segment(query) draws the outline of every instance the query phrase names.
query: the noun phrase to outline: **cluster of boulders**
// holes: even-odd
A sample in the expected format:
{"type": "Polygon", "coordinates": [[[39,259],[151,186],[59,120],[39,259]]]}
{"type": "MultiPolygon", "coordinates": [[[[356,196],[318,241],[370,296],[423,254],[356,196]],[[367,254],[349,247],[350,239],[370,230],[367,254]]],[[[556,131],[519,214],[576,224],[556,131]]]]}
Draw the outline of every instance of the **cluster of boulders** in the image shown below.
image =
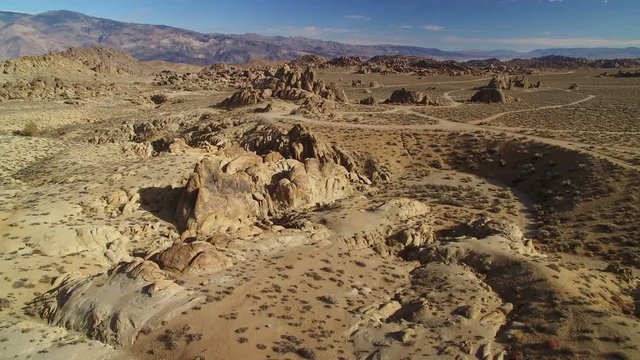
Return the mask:
{"type": "Polygon", "coordinates": [[[310,68],[306,68],[303,72],[299,69],[292,69],[288,65],[284,65],[272,74],[267,73],[267,78],[257,84],[256,88],[272,95],[281,99],[294,101],[312,97],[316,95],[324,99],[345,102],[347,101],[347,96],[343,89],[338,88],[335,84],[325,84],[323,80],[319,79],[315,71],[310,68]]]}
{"type": "Polygon", "coordinates": [[[513,80],[503,75],[499,75],[493,77],[486,86],[479,88],[477,92],[472,96],[470,100],[471,102],[494,103],[502,103],[507,102],[508,99],[503,90],[507,90],[512,88],[513,84],[513,80]]]}
{"type": "Polygon", "coordinates": [[[337,107],[335,102],[322,99],[313,98],[309,98],[302,101],[299,107],[296,108],[291,111],[290,115],[302,115],[308,117],[312,117],[319,118],[324,115],[331,114],[337,107]]]}
{"type": "Polygon", "coordinates": [[[11,74],[32,73],[36,71],[43,73],[60,73],[65,72],[73,74],[78,73],[96,73],[108,75],[118,75],[122,76],[135,75],[146,75],[151,73],[150,69],[146,64],[142,63],[123,51],[101,47],[95,47],[93,48],[70,48],[64,51],[35,56],[27,56],[10,59],[0,62],[0,70],[5,74],[11,74]]]}
{"type": "Polygon", "coordinates": [[[342,56],[344,57],[339,57],[331,59],[328,63],[327,65],[335,67],[341,67],[346,68],[363,65],[363,63],[362,59],[360,57],[356,57],[352,56],[350,57],[342,56]]]}
{"type": "MultiPolygon", "coordinates": [[[[498,74],[491,79],[487,85],[482,87],[471,97],[470,101],[474,102],[491,103],[503,103],[511,100],[504,92],[503,90],[510,90],[514,88],[532,89],[541,87],[541,81],[537,81],[536,83],[529,82],[526,76],[517,77],[512,78],[503,74],[498,74]]],[[[514,100],[518,101],[520,100],[516,99],[514,100]]]]}
{"type": "Polygon", "coordinates": [[[440,102],[432,100],[430,96],[419,91],[409,90],[402,88],[393,92],[389,98],[384,103],[391,104],[403,104],[426,105],[431,105],[436,106],[440,105],[440,102]]]}
{"type": "Polygon", "coordinates": [[[219,107],[230,109],[238,107],[256,104],[268,98],[275,97],[283,100],[294,101],[303,101],[307,102],[321,99],[342,102],[347,102],[348,99],[344,90],[338,87],[333,83],[326,85],[323,80],[319,79],[315,71],[310,68],[303,70],[290,68],[287,64],[274,71],[266,70],[263,77],[258,80],[254,81],[252,86],[239,90],[230,97],[218,104],[219,107]]]}
{"type": "Polygon", "coordinates": [[[113,83],[108,84],[104,83],[68,83],[59,78],[54,78],[38,77],[30,80],[21,79],[13,81],[7,81],[0,88],[0,100],[12,100],[16,99],[25,100],[64,100],[81,99],[102,96],[111,95],[119,91],[119,87],[113,83]]]}
{"type": "MultiPolygon", "coordinates": [[[[359,79],[357,80],[352,80],[352,87],[367,87],[367,85],[366,83],[359,79]]],[[[371,81],[368,85],[368,87],[373,88],[377,88],[382,86],[383,85],[376,81],[371,81]]]]}
{"type": "Polygon", "coordinates": [[[484,73],[483,71],[454,61],[440,61],[428,58],[409,56],[375,56],[365,63],[361,64],[357,72],[361,74],[376,73],[384,74],[405,73],[414,73],[419,76],[438,75],[460,76],[463,75],[480,75],[484,73]]]}
{"type": "Polygon", "coordinates": [[[257,104],[264,100],[262,95],[265,94],[259,91],[252,88],[246,88],[238,91],[234,93],[229,97],[225,99],[216,106],[229,110],[230,110],[235,108],[257,104]]]}
{"type": "Polygon", "coordinates": [[[522,77],[520,77],[516,76],[512,81],[513,86],[519,88],[531,89],[534,88],[540,88],[541,86],[541,81],[539,80],[535,83],[529,82],[529,81],[523,74],[522,77]]]}
{"type": "Polygon", "coordinates": [[[318,55],[307,54],[299,57],[289,62],[288,65],[295,68],[305,68],[307,67],[318,68],[322,67],[330,60],[326,58],[318,55]]]}
{"type": "Polygon", "coordinates": [[[522,75],[521,77],[516,76],[513,78],[507,76],[503,74],[499,74],[495,76],[490,80],[490,82],[484,87],[487,88],[505,90],[510,90],[513,88],[522,88],[527,89],[540,88],[542,84],[540,80],[535,83],[533,83],[528,80],[526,76],[522,75]]]}
{"type": "Polygon", "coordinates": [[[601,74],[597,76],[600,77],[618,77],[625,78],[640,77],[640,71],[637,70],[633,71],[627,71],[619,70],[619,71],[615,73],[604,72],[601,74]]]}
{"type": "Polygon", "coordinates": [[[258,68],[254,69],[242,69],[219,63],[204,68],[198,72],[194,73],[179,73],[174,71],[166,70],[155,74],[154,84],[162,86],[169,86],[175,89],[190,91],[203,90],[218,90],[223,87],[228,86],[237,88],[247,86],[257,79],[264,77],[263,73],[263,69],[258,68]]]}
{"type": "Polygon", "coordinates": [[[316,135],[301,124],[296,124],[287,132],[273,126],[260,125],[245,133],[239,142],[244,149],[255,152],[260,155],[268,155],[276,152],[280,154],[285,158],[299,161],[303,161],[309,158],[314,158],[318,159],[322,162],[332,162],[343,166],[349,171],[355,171],[355,161],[351,155],[335,144],[331,144],[321,139],[316,135]]]}

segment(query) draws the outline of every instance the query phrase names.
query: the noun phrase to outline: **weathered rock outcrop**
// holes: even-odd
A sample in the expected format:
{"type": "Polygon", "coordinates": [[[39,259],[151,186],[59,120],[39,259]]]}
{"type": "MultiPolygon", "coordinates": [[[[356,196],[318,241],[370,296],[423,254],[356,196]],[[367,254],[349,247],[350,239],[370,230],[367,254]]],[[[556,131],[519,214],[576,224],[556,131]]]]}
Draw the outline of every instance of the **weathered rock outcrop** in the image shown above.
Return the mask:
{"type": "Polygon", "coordinates": [[[71,274],[59,277],[48,292],[37,298],[28,306],[28,313],[42,317],[51,324],[68,328],[85,334],[91,338],[113,345],[125,345],[132,344],[142,330],[151,330],[160,326],[162,321],[170,318],[195,305],[203,302],[203,298],[167,279],[158,265],[151,261],[136,258],[132,261],[119,266],[110,272],[94,276],[78,277],[71,274]]]}
{"type": "Polygon", "coordinates": [[[511,89],[512,85],[512,81],[506,76],[502,74],[493,77],[487,85],[486,88],[494,89],[505,90],[511,89]]]}
{"type": "Polygon", "coordinates": [[[62,256],[80,253],[100,259],[107,263],[116,263],[130,259],[127,250],[130,240],[116,229],[107,225],[95,226],[95,227],[87,225],[67,230],[52,230],[50,234],[41,239],[36,241],[35,245],[42,254],[48,256],[62,256]]]}
{"type": "Polygon", "coordinates": [[[238,91],[233,94],[228,98],[219,103],[217,106],[225,109],[229,110],[240,107],[257,104],[263,100],[260,94],[254,89],[247,88],[238,91]]]}
{"type": "Polygon", "coordinates": [[[188,242],[178,242],[155,256],[154,259],[163,270],[174,271],[186,274],[196,274],[210,272],[214,272],[232,266],[233,262],[228,258],[221,254],[214,246],[209,243],[200,241],[188,242]]]}
{"type": "Polygon", "coordinates": [[[320,99],[309,98],[305,99],[301,106],[291,111],[291,115],[303,115],[309,117],[319,117],[325,115],[329,113],[336,108],[335,102],[320,99]]]}
{"type": "Polygon", "coordinates": [[[91,82],[68,82],[58,78],[37,77],[32,79],[19,79],[4,82],[0,88],[0,101],[5,100],[13,100],[17,99],[26,100],[66,100],[68,104],[81,104],[80,100],[90,98],[113,95],[115,93],[124,91],[123,86],[113,83],[104,83],[95,81],[91,82]]]}
{"type": "Polygon", "coordinates": [[[410,104],[433,105],[437,105],[437,103],[431,100],[430,96],[421,92],[417,91],[409,90],[402,88],[402,89],[394,91],[389,98],[384,102],[391,104],[410,104]]]}
{"type": "Polygon", "coordinates": [[[507,101],[506,96],[502,90],[495,88],[486,88],[478,90],[471,98],[470,101],[474,102],[493,103],[503,103],[507,101]]]}
{"type": "Polygon", "coordinates": [[[526,76],[522,75],[521,77],[516,76],[515,78],[511,80],[513,84],[514,87],[529,89],[534,88],[540,88],[541,86],[541,81],[537,81],[536,83],[531,83],[526,76]]]}
{"type": "Polygon", "coordinates": [[[523,88],[528,89],[541,87],[541,80],[534,83],[529,82],[528,78],[524,74],[520,77],[511,78],[503,74],[500,74],[493,77],[490,81],[484,88],[503,90],[510,90],[515,87],[516,88],[523,88]]]}
{"type": "Polygon", "coordinates": [[[277,159],[270,155],[264,157],[248,152],[232,158],[214,156],[203,159],[197,166],[187,183],[185,192],[177,208],[178,227],[182,230],[191,230],[197,233],[209,233],[254,223],[257,219],[279,214],[282,210],[332,202],[351,193],[352,189],[349,178],[349,172],[343,167],[333,162],[323,162],[313,157],[305,157],[304,147],[298,147],[295,154],[300,161],[292,159],[277,159]]]}
{"type": "Polygon", "coordinates": [[[376,105],[378,104],[378,100],[374,97],[372,96],[371,96],[361,99],[359,103],[363,105],[376,105]]]}
{"type": "Polygon", "coordinates": [[[361,58],[352,56],[351,57],[345,56],[334,58],[329,61],[330,66],[341,67],[349,67],[358,66],[362,65],[363,62],[361,58]]]}
{"type": "Polygon", "coordinates": [[[268,76],[267,78],[256,83],[256,88],[264,91],[268,90],[272,96],[285,100],[297,101],[318,96],[324,99],[345,102],[347,101],[347,96],[343,89],[338,88],[335,84],[325,84],[323,80],[319,79],[316,73],[312,69],[308,68],[303,71],[296,69],[292,70],[288,65],[284,65],[274,72],[272,76],[268,76]]]}
{"type": "Polygon", "coordinates": [[[304,125],[296,124],[286,133],[278,128],[271,126],[260,125],[245,134],[245,135],[240,141],[241,146],[248,150],[253,151],[260,155],[266,155],[272,152],[278,152],[285,158],[303,161],[309,158],[315,158],[319,159],[321,163],[332,162],[343,166],[349,171],[354,171],[356,164],[352,156],[338,146],[330,144],[319,138],[312,132],[307,129],[304,125]]]}

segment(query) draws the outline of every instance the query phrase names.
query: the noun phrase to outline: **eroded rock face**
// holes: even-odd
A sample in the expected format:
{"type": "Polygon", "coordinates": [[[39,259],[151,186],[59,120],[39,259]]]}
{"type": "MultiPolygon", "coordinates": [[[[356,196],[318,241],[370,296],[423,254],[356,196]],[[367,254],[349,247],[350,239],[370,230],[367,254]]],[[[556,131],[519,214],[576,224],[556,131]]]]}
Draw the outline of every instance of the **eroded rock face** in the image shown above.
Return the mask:
{"type": "Polygon", "coordinates": [[[270,155],[265,155],[275,161],[265,162],[262,156],[247,152],[232,159],[214,156],[203,159],[196,167],[187,184],[185,193],[179,203],[177,211],[178,226],[183,230],[191,230],[201,233],[208,233],[253,222],[257,219],[277,214],[286,209],[310,206],[319,203],[328,203],[350,194],[352,190],[347,169],[333,162],[322,162],[316,157],[303,157],[303,147],[297,154],[297,159],[284,159],[276,160],[270,155]]]}
{"type": "Polygon", "coordinates": [[[295,101],[312,98],[317,96],[323,99],[343,102],[347,102],[347,96],[343,89],[339,88],[334,84],[325,84],[323,80],[317,78],[317,74],[312,69],[308,68],[303,71],[296,69],[291,69],[287,64],[277,69],[272,76],[265,79],[256,84],[256,88],[263,90],[269,90],[272,96],[285,100],[295,101]]]}
{"type": "Polygon", "coordinates": [[[247,88],[238,91],[233,94],[228,98],[219,103],[217,106],[228,110],[240,107],[258,104],[258,103],[262,101],[262,98],[258,92],[253,89],[247,88]]]}
{"type": "Polygon", "coordinates": [[[493,77],[490,81],[486,87],[487,88],[505,90],[511,89],[512,85],[512,81],[504,75],[500,74],[498,75],[493,77]]]}
{"type": "Polygon", "coordinates": [[[514,242],[521,242],[525,239],[521,229],[513,223],[504,221],[495,220],[488,217],[481,217],[470,222],[467,226],[469,234],[477,238],[484,238],[491,235],[500,235],[514,242]]]}
{"type": "Polygon", "coordinates": [[[430,96],[418,91],[408,90],[402,87],[402,89],[394,91],[386,102],[390,104],[410,104],[433,105],[437,105],[437,103],[431,100],[430,96]]]}
{"type": "Polygon", "coordinates": [[[216,250],[214,246],[206,242],[200,241],[196,241],[189,243],[179,242],[158,254],[154,259],[163,270],[176,271],[185,274],[197,274],[217,271],[232,266],[233,262],[216,250]]]}
{"type": "Polygon", "coordinates": [[[510,90],[515,87],[516,88],[526,88],[524,89],[540,88],[542,84],[540,80],[535,83],[531,83],[525,75],[518,77],[511,78],[503,74],[498,74],[492,78],[485,88],[491,89],[506,90],[510,90]]]}
{"type": "Polygon", "coordinates": [[[521,77],[516,76],[514,79],[512,79],[513,86],[520,88],[530,89],[533,88],[540,88],[541,86],[541,81],[538,81],[535,83],[530,82],[528,78],[526,76],[522,75],[521,77]]]}
{"type": "Polygon", "coordinates": [[[319,138],[312,132],[307,129],[304,125],[295,124],[287,134],[275,127],[271,126],[260,126],[247,133],[240,142],[243,147],[248,150],[253,151],[261,155],[266,155],[273,152],[278,152],[285,158],[303,161],[309,158],[314,158],[319,159],[321,163],[332,162],[343,166],[349,171],[353,171],[355,167],[355,161],[352,156],[338,146],[330,144],[319,138]]]}
{"type": "Polygon", "coordinates": [[[478,90],[470,99],[472,102],[495,103],[503,103],[507,101],[506,96],[503,91],[497,88],[486,88],[478,90]]]}
{"type": "Polygon", "coordinates": [[[336,103],[332,101],[324,100],[318,100],[311,98],[304,100],[301,106],[291,111],[291,115],[303,115],[307,117],[321,117],[321,116],[329,113],[336,108],[336,103]]]}
{"type": "Polygon", "coordinates": [[[159,326],[162,322],[203,301],[201,297],[167,279],[164,273],[156,263],[136,257],[133,261],[120,265],[107,274],[77,277],[72,274],[63,276],[57,279],[51,290],[34,300],[28,307],[28,313],[42,317],[51,324],[68,328],[85,334],[91,338],[113,345],[123,345],[132,344],[143,329],[150,330],[159,326]]]}
{"type": "Polygon", "coordinates": [[[378,100],[374,97],[372,96],[371,96],[361,99],[359,103],[363,105],[376,105],[378,104],[378,100]]]}
{"type": "Polygon", "coordinates": [[[103,225],[94,227],[88,226],[84,226],[58,234],[51,234],[36,242],[36,246],[41,253],[48,256],[63,256],[71,254],[82,253],[95,256],[100,259],[104,256],[105,263],[116,263],[129,260],[130,258],[127,252],[130,240],[116,229],[110,226],[103,225]]]}

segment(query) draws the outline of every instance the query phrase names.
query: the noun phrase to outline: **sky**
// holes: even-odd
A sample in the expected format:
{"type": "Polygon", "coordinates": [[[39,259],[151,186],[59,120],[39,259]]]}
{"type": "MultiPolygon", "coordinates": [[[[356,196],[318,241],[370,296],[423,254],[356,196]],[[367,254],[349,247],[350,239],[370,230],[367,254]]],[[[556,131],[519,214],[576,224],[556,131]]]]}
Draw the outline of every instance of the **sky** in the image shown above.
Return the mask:
{"type": "Polygon", "coordinates": [[[91,0],[0,0],[0,10],[23,12],[34,14],[50,10],[70,10],[121,21],[168,25],[208,33],[255,33],[266,35],[299,36],[357,44],[397,44],[439,48],[444,50],[499,49],[526,51],[539,48],[562,47],[617,47],[640,46],[640,0],[315,0],[105,0],[101,1],[91,0]]]}

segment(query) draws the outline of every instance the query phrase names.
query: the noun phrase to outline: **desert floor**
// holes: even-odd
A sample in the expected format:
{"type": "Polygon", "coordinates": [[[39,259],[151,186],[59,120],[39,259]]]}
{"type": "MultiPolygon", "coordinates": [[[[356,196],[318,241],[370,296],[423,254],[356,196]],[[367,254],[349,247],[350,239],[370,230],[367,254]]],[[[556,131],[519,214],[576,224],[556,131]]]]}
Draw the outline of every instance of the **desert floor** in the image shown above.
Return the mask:
{"type": "MultiPolygon", "coordinates": [[[[529,76],[540,88],[505,91],[514,100],[503,104],[469,103],[474,88],[486,84],[491,77],[357,74],[336,68],[318,72],[320,78],[344,88],[350,101],[317,116],[291,115],[297,104],[271,98],[272,112],[255,113],[265,103],[229,111],[213,106],[234,92],[232,88],[187,91],[152,84],[150,77],[105,76],[99,81],[117,84],[106,92],[71,103],[60,100],[6,100],[0,105],[0,359],[414,359],[419,358],[544,359],[640,359],[640,291],[637,284],[640,259],[640,78],[599,77],[596,70],[551,71],[529,76]],[[197,164],[208,157],[232,158],[242,150],[237,143],[257,126],[273,126],[285,132],[300,123],[318,138],[390,173],[388,181],[355,183],[351,192],[329,203],[297,207],[261,222],[228,227],[198,241],[209,244],[226,264],[192,271],[154,265],[135,273],[131,264],[148,263],[166,249],[192,240],[178,225],[176,214],[182,194],[197,164]],[[372,95],[383,100],[402,87],[423,92],[440,101],[442,106],[360,105],[359,100],[372,95]],[[204,131],[226,139],[225,146],[197,146],[189,141],[204,131]],[[381,82],[381,87],[351,87],[353,80],[381,82]],[[166,94],[166,101],[156,105],[148,99],[155,94],[166,94]],[[37,124],[37,132],[22,134],[29,123],[37,124]]],[[[91,74],[59,74],[73,81],[92,81],[91,74]]],[[[0,83],[20,77],[0,74],[0,83]]]]}

